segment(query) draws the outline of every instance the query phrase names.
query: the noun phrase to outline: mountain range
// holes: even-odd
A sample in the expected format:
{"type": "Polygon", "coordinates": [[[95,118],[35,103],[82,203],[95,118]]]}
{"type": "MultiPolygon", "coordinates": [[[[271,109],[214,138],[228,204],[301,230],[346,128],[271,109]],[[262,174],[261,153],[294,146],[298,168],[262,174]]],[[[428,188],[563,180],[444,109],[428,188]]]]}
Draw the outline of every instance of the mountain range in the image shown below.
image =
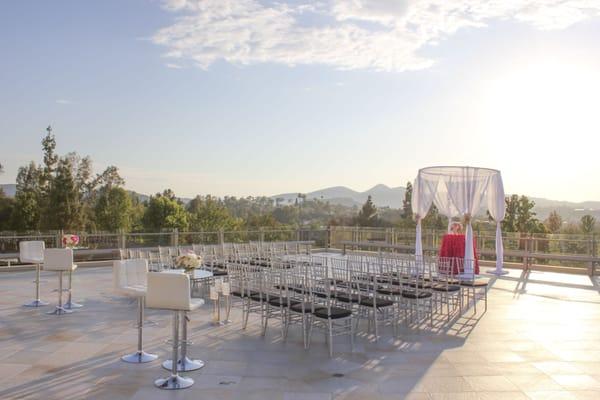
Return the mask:
{"type": "MultiPolygon", "coordinates": [[[[380,207],[401,208],[405,193],[405,187],[399,187],[391,188],[383,184],[379,184],[363,192],[359,192],[343,186],[336,186],[302,194],[308,199],[319,199],[329,201],[330,203],[339,204],[347,206],[360,206],[365,203],[369,195],[376,206],[380,207]]],[[[278,204],[287,204],[294,203],[298,197],[299,193],[284,193],[270,197],[280,203],[278,204]]]]}
{"type": "MultiPolygon", "coordinates": [[[[383,184],[379,184],[363,192],[356,191],[344,186],[336,186],[322,189],[307,193],[302,193],[308,199],[318,199],[328,201],[333,204],[338,204],[351,207],[355,206],[359,207],[366,202],[369,194],[377,207],[401,208],[406,189],[405,187],[389,187],[383,184]]],[[[600,201],[572,202],[531,197],[535,204],[534,210],[540,220],[545,220],[553,210],[557,211],[565,221],[576,222],[585,214],[590,214],[600,221],[600,201]]],[[[294,204],[300,193],[296,192],[269,196],[280,205],[294,204]]],[[[0,184],[0,187],[8,197],[14,197],[16,190],[16,184],[0,184]]],[[[148,195],[130,191],[142,201],[148,200],[148,195]]],[[[181,199],[186,203],[190,199],[181,199]]]]}
{"type": "MultiPolygon", "coordinates": [[[[348,206],[361,206],[371,194],[373,203],[379,207],[401,208],[406,189],[405,187],[389,187],[383,184],[379,184],[363,192],[359,192],[343,186],[336,186],[302,194],[308,199],[319,199],[328,201],[335,204],[340,204],[348,206]]],[[[530,197],[535,203],[534,210],[540,220],[545,220],[552,211],[556,210],[565,221],[576,222],[585,214],[590,214],[600,221],[600,201],[573,202],[552,200],[543,198],[530,197]]],[[[299,193],[285,193],[270,197],[276,201],[279,199],[279,204],[291,204],[295,202],[299,193]]]]}

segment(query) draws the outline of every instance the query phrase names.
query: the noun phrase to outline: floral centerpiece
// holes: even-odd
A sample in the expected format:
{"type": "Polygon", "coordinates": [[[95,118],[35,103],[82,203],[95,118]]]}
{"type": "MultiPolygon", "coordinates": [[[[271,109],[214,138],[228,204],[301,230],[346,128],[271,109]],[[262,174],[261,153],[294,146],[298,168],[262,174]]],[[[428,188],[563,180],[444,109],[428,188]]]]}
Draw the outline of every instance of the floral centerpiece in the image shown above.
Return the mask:
{"type": "Polygon", "coordinates": [[[176,258],[175,262],[178,267],[183,268],[187,272],[191,271],[200,266],[201,264],[201,257],[192,252],[188,252],[188,253],[181,255],[176,258]]]}
{"type": "Polygon", "coordinates": [[[70,234],[64,234],[62,237],[62,243],[64,247],[68,248],[72,248],[76,247],[79,243],[80,239],[78,235],[70,234]]]}

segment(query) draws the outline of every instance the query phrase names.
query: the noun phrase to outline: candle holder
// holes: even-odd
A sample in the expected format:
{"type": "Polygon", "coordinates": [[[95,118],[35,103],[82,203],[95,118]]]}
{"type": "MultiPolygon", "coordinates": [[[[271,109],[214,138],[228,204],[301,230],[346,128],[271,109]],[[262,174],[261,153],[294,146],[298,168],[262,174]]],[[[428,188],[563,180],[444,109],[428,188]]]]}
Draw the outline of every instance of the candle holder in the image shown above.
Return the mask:
{"type": "Polygon", "coordinates": [[[212,325],[217,326],[221,326],[220,300],[220,296],[216,286],[212,285],[209,290],[210,291],[209,296],[213,304],[212,325]]]}
{"type": "Polygon", "coordinates": [[[230,323],[229,317],[231,308],[230,293],[230,284],[227,282],[225,282],[220,278],[214,280],[214,285],[210,286],[210,299],[213,304],[213,313],[212,324],[216,326],[221,326],[230,323]],[[221,321],[221,304],[224,297],[225,303],[225,318],[221,321]]]}
{"type": "Polygon", "coordinates": [[[230,286],[229,282],[223,282],[221,286],[221,291],[220,293],[225,300],[225,318],[222,324],[227,324],[231,323],[231,320],[229,319],[231,307],[230,294],[230,286]]]}

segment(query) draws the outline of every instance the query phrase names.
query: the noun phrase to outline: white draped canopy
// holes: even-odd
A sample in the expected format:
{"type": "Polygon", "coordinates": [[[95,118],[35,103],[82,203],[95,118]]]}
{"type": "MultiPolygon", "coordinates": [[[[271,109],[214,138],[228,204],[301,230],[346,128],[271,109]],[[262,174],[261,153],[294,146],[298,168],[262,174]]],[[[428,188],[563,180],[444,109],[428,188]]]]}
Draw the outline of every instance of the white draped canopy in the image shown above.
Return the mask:
{"type": "Polygon", "coordinates": [[[420,169],[414,183],[412,197],[412,209],[417,221],[415,255],[419,257],[423,256],[421,237],[421,221],[427,214],[432,204],[438,208],[439,212],[449,218],[460,216],[464,217],[466,222],[465,253],[465,260],[464,267],[466,273],[472,272],[474,256],[473,245],[473,232],[471,222],[471,218],[485,206],[496,223],[496,272],[501,274],[503,261],[503,249],[501,227],[501,223],[505,215],[505,198],[503,184],[500,171],[492,169],[472,167],[440,166],[420,169]]]}

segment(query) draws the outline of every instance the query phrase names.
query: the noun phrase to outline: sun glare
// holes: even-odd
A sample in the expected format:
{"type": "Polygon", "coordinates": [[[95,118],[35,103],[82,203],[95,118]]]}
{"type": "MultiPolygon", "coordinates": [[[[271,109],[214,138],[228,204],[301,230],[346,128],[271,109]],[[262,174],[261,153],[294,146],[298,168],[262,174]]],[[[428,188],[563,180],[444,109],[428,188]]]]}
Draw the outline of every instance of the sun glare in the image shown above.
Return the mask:
{"type": "Polygon", "coordinates": [[[572,141],[572,139],[587,136],[598,129],[598,101],[600,85],[600,76],[584,66],[571,65],[567,63],[546,62],[527,65],[493,81],[488,92],[488,116],[494,130],[500,130],[503,135],[528,140],[539,140],[540,138],[572,141]]]}
{"type": "MultiPolygon", "coordinates": [[[[576,168],[582,172],[589,172],[599,143],[600,125],[599,101],[600,93],[600,75],[585,65],[565,62],[550,61],[533,63],[520,67],[515,67],[512,71],[499,75],[485,86],[486,91],[482,102],[488,145],[493,148],[500,159],[513,158],[515,164],[506,168],[508,174],[523,174],[525,166],[538,170],[542,167],[546,172],[537,184],[553,187],[553,183],[560,179],[567,182],[572,182],[572,169],[576,168]]],[[[572,187],[572,191],[582,191],[582,195],[586,188],[572,187]]],[[[520,190],[534,190],[529,187],[520,190]]]]}

